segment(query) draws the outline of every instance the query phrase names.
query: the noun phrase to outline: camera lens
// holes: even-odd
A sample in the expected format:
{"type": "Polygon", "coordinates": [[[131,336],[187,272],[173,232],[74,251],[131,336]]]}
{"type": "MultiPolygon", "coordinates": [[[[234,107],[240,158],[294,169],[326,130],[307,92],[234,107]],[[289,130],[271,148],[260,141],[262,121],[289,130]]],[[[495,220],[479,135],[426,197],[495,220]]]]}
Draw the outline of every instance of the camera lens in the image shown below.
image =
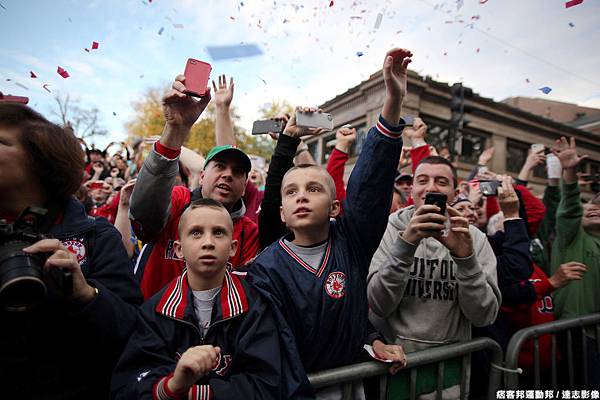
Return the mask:
{"type": "Polygon", "coordinates": [[[30,309],[41,303],[45,299],[46,293],[46,286],[42,280],[43,262],[42,257],[26,253],[21,250],[31,244],[23,241],[9,241],[0,246],[0,306],[8,311],[25,311],[30,309]]]}

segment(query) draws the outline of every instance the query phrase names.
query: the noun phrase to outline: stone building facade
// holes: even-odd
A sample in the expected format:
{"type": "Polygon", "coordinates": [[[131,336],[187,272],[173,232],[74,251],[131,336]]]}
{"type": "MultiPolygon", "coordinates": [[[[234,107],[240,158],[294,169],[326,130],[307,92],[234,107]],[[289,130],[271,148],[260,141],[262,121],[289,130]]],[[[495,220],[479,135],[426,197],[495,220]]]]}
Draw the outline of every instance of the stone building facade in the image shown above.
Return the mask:
{"type": "MultiPolygon", "coordinates": [[[[473,143],[473,154],[469,156],[461,156],[457,161],[460,176],[465,178],[477,162],[479,154],[486,148],[494,145],[496,152],[489,168],[497,173],[507,173],[516,176],[524,162],[531,144],[541,143],[549,147],[560,136],[575,137],[580,151],[590,156],[590,160],[583,165],[583,171],[594,174],[600,174],[600,135],[583,130],[536,115],[474,93],[473,97],[464,101],[472,110],[465,116],[471,121],[463,131],[463,135],[473,143]]],[[[358,130],[357,141],[351,150],[351,157],[346,167],[347,178],[360,151],[368,129],[375,124],[383,104],[385,91],[382,72],[378,71],[367,80],[326,102],[319,107],[333,115],[336,129],[345,124],[350,124],[358,130]]],[[[439,148],[446,144],[450,117],[450,86],[419,75],[409,70],[408,81],[408,93],[403,105],[402,115],[421,116],[429,127],[427,141],[439,148]]],[[[326,164],[335,142],[335,133],[331,132],[306,141],[313,156],[318,164],[326,164]]],[[[530,180],[535,192],[541,194],[545,185],[545,168],[541,167],[536,170],[530,180]]]]}

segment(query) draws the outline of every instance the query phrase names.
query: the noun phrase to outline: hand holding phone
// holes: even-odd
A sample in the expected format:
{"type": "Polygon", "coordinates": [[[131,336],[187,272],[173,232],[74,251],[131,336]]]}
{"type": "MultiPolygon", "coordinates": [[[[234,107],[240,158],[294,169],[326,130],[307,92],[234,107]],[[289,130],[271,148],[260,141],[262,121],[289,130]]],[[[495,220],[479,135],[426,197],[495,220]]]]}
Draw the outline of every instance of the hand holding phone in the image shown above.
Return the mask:
{"type": "Polygon", "coordinates": [[[431,192],[426,194],[425,201],[424,205],[425,204],[430,205],[435,205],[440,208],[440,211],[437,213],[444,216],[446,212],[447,196],[446,194],[440,193],[431,192]]]}
{"type": "Polygon", "coordinates": [[[185,93],[191,96],[198,97],[203,97],[206,93],[211,70],[212,68],[210,64],[202,61],[190,58],[187,61],[184,73],[186,90],[185,93]]]}
{"type": "Polygon", "coordinates": [[[501,184],[501,182],[499,181],[480,181],[479,185],[479,189],[483,196],[489,197],[490,196],[497,196],[498,194],[498,188],[501,184]]]}

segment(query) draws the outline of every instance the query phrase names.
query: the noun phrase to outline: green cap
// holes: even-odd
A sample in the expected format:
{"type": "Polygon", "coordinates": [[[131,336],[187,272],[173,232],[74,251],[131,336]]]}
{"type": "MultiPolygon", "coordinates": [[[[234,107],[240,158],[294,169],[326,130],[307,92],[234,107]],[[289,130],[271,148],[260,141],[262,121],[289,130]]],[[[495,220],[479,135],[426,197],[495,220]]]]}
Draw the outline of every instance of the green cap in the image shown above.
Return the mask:
{"type": "Polygon", "coordinates": [[[222,146],[216,146],[211,149],[208,153],[205,161],[204,168],[208,165],[209,161],[213,160],[217,155],[233,157],[236,157],[241,163],[246,173],[249,173],[252,167],[251,161],[249,157],[240,149],[235,146],[231,145],[224,145],[222,146]]]}

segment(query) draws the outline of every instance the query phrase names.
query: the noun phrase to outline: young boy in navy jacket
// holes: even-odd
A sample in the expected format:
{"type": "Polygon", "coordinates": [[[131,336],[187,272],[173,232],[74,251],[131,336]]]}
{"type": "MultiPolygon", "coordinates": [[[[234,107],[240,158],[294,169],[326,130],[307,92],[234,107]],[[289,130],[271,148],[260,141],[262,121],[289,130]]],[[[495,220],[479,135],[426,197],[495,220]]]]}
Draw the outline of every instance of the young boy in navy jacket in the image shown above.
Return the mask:
{"type": "Polygon", "coordinates": [[[130,340],[113,376],[113,397],[120,399],[152,398],[157,399],[280,399],[281,371],[287,369],[281,365],[280,344],[274,319],[269,307],[247,284],[228,271],[227,259],[236,253],[237,241],[232,240],[233,223],[228,212],[221,203],[210,199],[201,199],[191,203],[181,217],[179,224],[179,240],[175,242],[175,252],[187,263],[184,272],[142,306],[137,328],[130,340]]]}
{"type": "MultiPolygon", "coordinates": [[[[386,228],[397,166],[402,146],[401,133],[405,125],[400,117],[402,100],[406,93],[407,66],[412,55],[409,50],[395,49],[387,53],[383,68],[383,74],[386,87],[386,97],[382,113],[375,127],[370,130],[348,183],[343,216],[339,217],[340,204],[335,195],[335,184],[324,168],[309,165],[299,166],[287,171],[281,181],[281,219],[291,232],[265,249],[247,269],[247,280],[261,291],[271,301],[282,336],[282,356],[290,358],[295,372],[284,377],[284,393],[287,398],[314,396],[306,378],[306,373],[354,363],[360,360],[363,344],[373,345],[377,357],[404,363],[404,354],[399,346],[389,346],[377,339],[377,334],[368,322],[368,306],[366,293],[369,264],[386,228]]],[[[297,137],[313,133],[305,128],[297,127],[292,116],[282,135],[297,137]]],[[[316,396],[323,397],[331,394],[320,392],[316,396]]],[[[270,202],[265,192],[265,202],[270,202]]]]}

